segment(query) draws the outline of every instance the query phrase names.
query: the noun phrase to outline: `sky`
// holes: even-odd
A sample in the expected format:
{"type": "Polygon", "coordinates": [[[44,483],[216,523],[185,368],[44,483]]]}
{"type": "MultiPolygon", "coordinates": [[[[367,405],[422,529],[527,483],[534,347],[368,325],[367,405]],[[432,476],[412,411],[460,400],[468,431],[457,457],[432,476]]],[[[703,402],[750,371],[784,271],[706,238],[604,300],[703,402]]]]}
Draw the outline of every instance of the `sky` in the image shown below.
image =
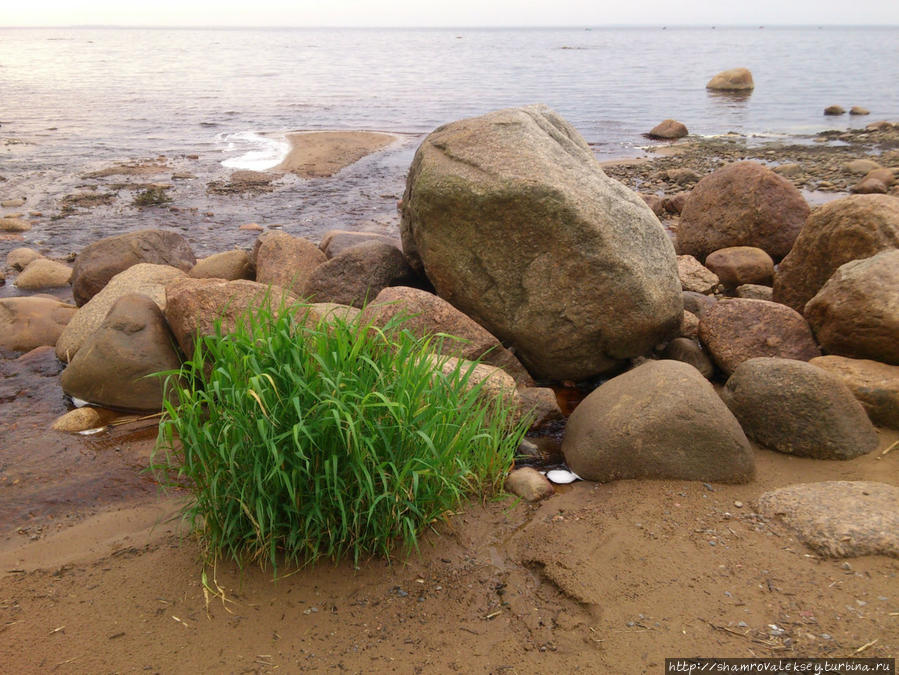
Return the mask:
{"type": "Polygon", "coordinates": [[[281,0],[198,0],[154,0],[150,2],[130,2],[126,0],[8,0],[0,10],[0,26],[131,25],[178,26],[499,26],[703,25],[899,25],[899,0],[753,0],[737,3],[718,0],[525,0],[295,0],[288,2],[281,0]]]}

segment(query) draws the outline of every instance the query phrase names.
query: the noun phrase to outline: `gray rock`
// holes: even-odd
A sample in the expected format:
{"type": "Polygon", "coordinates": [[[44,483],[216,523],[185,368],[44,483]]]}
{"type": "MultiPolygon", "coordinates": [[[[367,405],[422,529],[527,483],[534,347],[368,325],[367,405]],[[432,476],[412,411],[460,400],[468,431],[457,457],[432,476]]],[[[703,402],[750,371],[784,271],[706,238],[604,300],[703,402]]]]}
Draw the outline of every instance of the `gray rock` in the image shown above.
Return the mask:
{"type": "Polygon", "coordinates": [[[663,353],[663,358],[677,361],[689,364],[695,368],[707,379],[711,379],[715,371],[714,365],[708,355],[702,348],[698,341],[685,337],[680,337],[673,340],[668,344],[663,353]]]}
{"type": "Polygon", "coordinates": [[[769,301],[773,301],[773,290],[771,286],[755,284],[743,284],[738,286],[735,290],[736,297],[746,299],[751,299],[769,301]]]}
{"type": "Polygon", "coordinates": [[[70,395],[107,408],[142,411],[158,411],[162,408],[164,379],[151,374],[180,368],[180,360],[174,346],[174,339],[159,308],[153,300],[143,295],[128,293],[117,300],[97,330],[87,338],[60,377],[61,388],[70,395]]]}
{"type": "Polygon", "coordinates": [[[72,275],[73,295],[78,306],[83,306],[95,295],[116,275],[134,265],[144,263],[169,266],[187,272],[196,264],[196,259],[188,241],[179,233],[162,230],[143,230],[107,237],[87,246],[76,257],[72,275]]]}
{"type": "Polygon", "coordinates": [[[546,387],[526,387],[518,389],[523,413],[533,415],[534,420],[530,428],[537,430],[564,422],[564,417],[553,389],[546,387]]]}
{"type": "Polygon", "coordinates": [[[702,375],[692,366],[674,360],[648,362],[603,384],[588,396],[571,415],[561,449],[571,470],[585,479],[603,481],[630,478],[662,478],[735,483],[745,483],[753,478],[755,470],[751,447],[737,421],[702,375]]]}
{"type": "Polygon", "coordinates": [[[691,291],[683,291],[682,296],[685,311],[688,311],[700,318],[700,319],[707,310],[715,306],[718,300],[713,296],[691,291]]]}
{"type": "Polygon", "coordinates": [[[570,125],[544,105],[505,110],[439,127],[423,141],[413,160],[403,201],[401,229],[404,251],[412,264],[423,268],[439,295],[478,322],[505,343],[510,344],[535,376],[551,379],[585,379],[643,353],[677,332],[682,310],[673,248],[659,221],[640,197],[604,174],[590,147],[570,125]]]}
{"type": "Polygon", "coordinates": [[[823,556],[837,558],[876,555],[899,557],[899,488],[884,483],[857,481],[831,481],[819,483],[800,484],[778,489],[764,494],[759,498],[758,509],[764,517],[781,522],[791,529],[801,541],[823,556]]]}
{"type": "Polygon", "coordinates": [[[878,444],[877,433],[862,407],[839,377],[805,362],[787,359],[755,358],[742,362],[728,380],[720,396],[737,418],[748,436],[767,448],[789,454],[820,459],[851,459],[874,450],[878,444]]]}
{"type": "Polygon", "coordinates": [[[368,241],[380,241],[391,245],[401,250],[402,246],[401,241],[383,234],[369,232],[338,230],[329,230],[322,238],[319,247],[325,254],[328,259],[335,257],[344,251],[355,246],[368,241]]]}

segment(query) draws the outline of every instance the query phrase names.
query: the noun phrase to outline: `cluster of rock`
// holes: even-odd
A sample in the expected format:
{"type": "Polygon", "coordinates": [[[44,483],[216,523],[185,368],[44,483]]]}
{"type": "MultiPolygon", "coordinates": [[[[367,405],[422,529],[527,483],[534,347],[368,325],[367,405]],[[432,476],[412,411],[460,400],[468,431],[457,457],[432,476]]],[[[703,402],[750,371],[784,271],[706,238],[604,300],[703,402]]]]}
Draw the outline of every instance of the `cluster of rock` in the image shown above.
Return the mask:
{"type": "MultiPolygon", "coordinates": [[[[465,339],[442,343],[452,357],[484,360],[492,391],[512,397],[544,423],[562,416],[551,389],[532,386],[536,382],[603,381],[571,415],[562,444],[565,460],[580,477],[601,481],[645,477],[742,483],[753,479],[754,457],[749,439],[772,450],[821,459],[849,459],[874,450],[879,439],[872,422],[899,429],[899,200],[885,195],[852,195],[812,211],[791,183],[758,163],[739,162],[704,176],[682,200],[676,247],[645,200],[605,175],[586,142],[566,121],[543,105],[501,111],[439,127],[423,141],[414,158],[401,205],[401,243],[379,235],[331,232],[319,244],[278,231],[261,234],[252,251],[230,251],[197,261],[183,236],[163,231],[134,232],[98,241],[79,253],[70,277],[77,308],[42,296],[0,300],[0,333],[6,350],[52,344],[68,366],[61,377],[64,390],[75,397],[111,408],[159,410],[163,383],[146,374],[176,369],[199,335],[211,332],[216,321],[232,327],[246,309],[268,302],[310,301],[316,316],[363,311],[365,320],[383,324],[399,311],[412,316],[406,327],[421,334],[441,332],[465,339]],[[7,338],[25,325],[46,331],[27,340],[7,338]],[[717,378],[725,384],[720,395],[708,380],[717,378]]],[[[531,472],[521,492],[541,497],[551,491],[531,472]]]]}

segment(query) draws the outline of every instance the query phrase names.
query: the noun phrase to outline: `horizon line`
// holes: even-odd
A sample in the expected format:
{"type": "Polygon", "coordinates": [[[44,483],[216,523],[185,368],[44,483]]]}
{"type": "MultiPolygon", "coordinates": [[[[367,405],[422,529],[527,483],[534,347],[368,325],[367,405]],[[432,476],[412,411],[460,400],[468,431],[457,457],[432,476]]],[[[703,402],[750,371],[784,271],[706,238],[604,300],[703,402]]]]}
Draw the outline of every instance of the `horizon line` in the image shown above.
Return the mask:
{"type": "Polygon", "coordinates": [[[236,30],[249,29],[289,30],[302,29],[360,29],[425,30],[542,29],[574,29],[583,30],[621,28],[657,28],[662,29],[673,28],[677,29],[690,28],[750,28],[754,29],[779,28],[899,28],[899,24],[861,23],[622,23],[618,24],[522,24],[518,25],[482,24],[448,25],[347,25],[331,24],[309,25],[283,25],[261,24],[257,25],[217,24],[88,24],[0,25],[0,29],[50,29],[55,28],[78,29],[171,29],[186,30],[193,29],[216,30],[232,29],[236,30]]]}

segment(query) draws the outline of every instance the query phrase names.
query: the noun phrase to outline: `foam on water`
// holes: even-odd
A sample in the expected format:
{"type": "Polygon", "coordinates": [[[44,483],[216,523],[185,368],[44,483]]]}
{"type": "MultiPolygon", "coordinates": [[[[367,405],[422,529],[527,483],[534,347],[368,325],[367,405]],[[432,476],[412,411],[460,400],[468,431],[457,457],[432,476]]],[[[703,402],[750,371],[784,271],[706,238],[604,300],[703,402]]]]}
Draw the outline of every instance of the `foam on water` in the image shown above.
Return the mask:
{"type": "Polygon", "coordinates": [[[290,149],[290,144],[286,139],[267,136],[251,131],[242,131],[237,133],[221,134],[216,139],[224,145],[223,153],[239,153],[221,161],[221,165],[227,168],[263,171],[273,168],[284,161],[290,149]]]}

